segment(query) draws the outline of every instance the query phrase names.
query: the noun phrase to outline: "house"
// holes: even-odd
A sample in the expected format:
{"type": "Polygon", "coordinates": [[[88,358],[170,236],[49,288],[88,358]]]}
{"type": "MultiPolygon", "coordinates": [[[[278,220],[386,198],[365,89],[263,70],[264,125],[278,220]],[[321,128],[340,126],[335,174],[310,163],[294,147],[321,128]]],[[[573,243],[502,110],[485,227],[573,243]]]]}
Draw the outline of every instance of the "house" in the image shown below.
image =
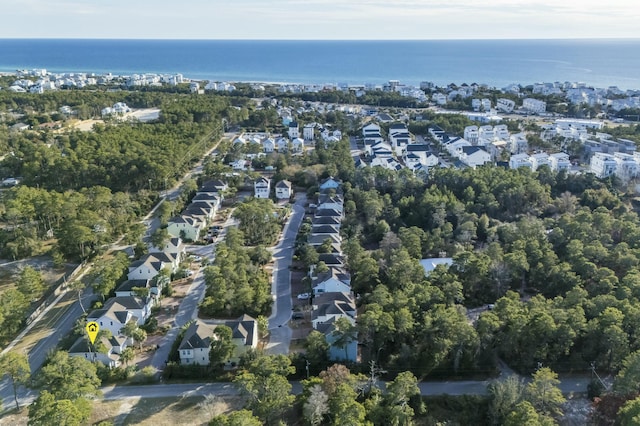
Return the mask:
{"type": "Polygon", "coordinates": [[[261,143],[263,150],[266,153],[272,153],[275,151],[276,143],[275,145],[275,140],[269,137],[262,140],[261,143]]]}
{"type": "Polygon", "coordinates": [[[312,226],[316,226],[328,224],[339,228],[341,224],[341,217],[339,216],[315,216],[312,220],[312,226]]]}
{"type": "Polygon", "coordinates": [[[324,244],[327,239],[333,244],[340,244],[342,240],[339,234],[318,234],[316,235],[309,235],[307,239],[308,244],[312,246],[320,246],[324,244]]]}
{"type": "Polygon", "coordinates": [[[143,256],[138,260],[131,263],[129,267],[129,272],[127,276],[129,280],[150,280],[160,273],[160,271],[166,268],[171,273],[175,272],[178,268],[179,264],[178,255],[169,253],[159,252],[154,253],[150,253],[143,256]]]}
{"type": "Polygon", "coordinates": [[[323,293],[334,293],[338,292],[343,293],[350,293],[351,289],[350,285],[351,279],[349,274],[338,268],[330,267],[328,272],[320,274],[313,280],[312,285],[313,293],[316,295],[323,293]]]}
{"type": "MultiPolygon", "coordinates": [[[[334,252],[330,253],[318,253],[318,261],[324,262],[328,267],[339,268],[344,267],[345,260],[343,255],[339,252],[334,252]]],[[[347,271],[341,271],[345,273],[347,271]]]]}
{"type": "Polygon", "coordinates": [[[29,125],[25,123],[20,122],[15,124],[10,127],[10,130],[16,132],[28,130],[30,127],[29,125]]]}
{"type": "Polygon", "coordinates": [[[292,151],[295,152],[302,152],[304,149],[304,145],[305,141],[303,139],[299,138],[295,138],[291,141],[292,151]]]}
{"type": "Polygon", "coordinates": [[[525,133],[520,133],[509,136],[509,149],[512,154],[520,154],[528,152],[528,142],[525,133]]]}
{"type": "Polygon", "coordinates": [[[376,119],[383,123],[389,123],[395,120],[394,119],[394,118],[388,114],[384,113],[381,113],[376,116],[376,119]]]}
{"type": "Polygon", "coordinates": [[[235,171],[240,171],[251,170],[251,161],[249,161],[245,159],[239,159],[229,163],[229,166],[235,171]]]}
{"type": "Polygon", "coordinates": [[[497,104],[496,108],[500,111],[506,113],[511,113],[513,110],[515,106],[515,102],[512,100],[504,98],[501,98],[497,99],[497,104]]]}
{"type": "MultiPolygon", "coordinates": [[[[209,353],[215,330],[220,324],[208,324],[196,319],[187,329],[182,341],[179,346],[180,363],[184,365],[209,365],[209,353]]],[[[238,362],[240,357],[251,348],[256,348],[258,343],[258,328],[257,321],[248,315],[244,315],[236,320],[225,321],[221,324],[230,328],[232,332],[232,341],[235,346],[233,354],[230,358],[230,362],[234,363],[238,362]]]]}
{"type": "Polygon", "coordinates": [[[523,109],[533,113],[542,113],[546,111],[546,102],[531,98],[525,98],[523,101],[523,109]]]}
{"type": "Polygon", "coordinates": [[[549,159],[551,169],[557,172],[559,172],[563,170],[567,171],[571,168],[571,163],[569,159],[569,155],[563,152],[558,153],[550,154],[549,159]]]}
{"type": "Polygon", "coordinates": [[[339,227],[338,227],[334,225],[315,225],[317,226],[312,226],[312,229],[310,233],[311,236],[322,235],[326,236],[333,235],[338,236],[339,238],[340,232],[339,227]]]}
{"type": "Polygon", "coordinates": [[[462,147],[462,151],[459,157],[460,161],[472,168],[476,168],[478,166],[486,164],[491,162],[491,157],[489,153],[482,147],[476,146],[466,146],[462,147]]]}
{"type": "Polygon", "coordinates": [[[595,174],[599,178],[605,178],[612,175],[616,173],[617,163],[615,159],[612,155],[608,154],[600,153],[596,153],[591,157],[590,164],[590,171],[595,174]]]}
{"type": "Polygon", "coordinates": [[[92,362],[100,362],[110,368],[117,368],[120,364],[120,355],[131,343],[127,337],[114,335],[109,338],[102,336],[94,345],[90,345],[86,337],[83,336],[78,338],[68,351],[69,356],[81,357],[92,362]]]}
{"type": "Polygon", "coordinates": [[[275,141],[275,145],[278,151],[280,152],[284,152],[288,151],[290,142],[288,138],[284,137],[280,137],[275,141]]]}
{"type": "Polygon", "coordinates": [[[355,301],[351,293],[343,292],[335,292],[331,293],[322,293],[314,297],[313,303],[312,320],[312,325],[315,330],[320,324],[328,322],[333,318],[346,318],[355,324],[356,312],[356,306],[355,301]]]}
{"type": "Polygon", "coordinates": [[[533,168],[533,162],[531,158],[527,153],[512,155],[509,161],[509,168],[516,169],[522,167],[526,167],[532,170],[533,168]]]}
{"type": "Polygon", "coordinates": [[[541,153],[536,153],[532,155],[531,156],[532,163],[534,171],[539,170],[541,167],[546,166],[550,167],[549,155],[545,152],[539,152],[541,153]]]}
{"type": "Polygon", "coordinates": [[[332,317],[326,322],[318,324],[317,330],[325,335],[325,339],[329,346],[329,351],[328,356],[331,361],[346,361],[357,362],[357,352],[358,340],[356,335],[353,340],[349,341],[345,346],[337,346],[338,333],[336,333],[336,321],[338,317],[332,317]]]}
{"type": "Polygon", "coordinates": [[[290,139],[300,138],[299,137],[300,135],[298,123],[295,121],[293,121],[289,123],[288,131],[288,135],[290,139]]]}
{"type": "Polygon", "coordinates": [[[210,192],[198,191],[194,197],[192,198],[192,202],[196,202],[203,201],[209,202],[213,208],[217,211],[221,206],[223,197],[219,193],[215,192],[210,192]]]}
{"type": "Polygon", "coordinates": [[[331,209],[317,209],[314,217],[331,216],[336,217],[341,219],[343,215],[341,210],[331,209]]]}
{"type": "MultiPolygon", "coordinates": [[[[427,167],[433,167],[438,165],[439,161],[438,157],[433,153],[430,150],[429,146],[426,144],[410,144],[406,146],[404,156],[405,164],[409,165],[406,158],[407,156],[414,155],[418,157],[418,161],[422,166],[427,167]]],[[[409,162],[415,161],[416,160],[412,157],[409,162]]]]}
{"type": "Polygon", "coordinates": [[[454,263],[452,258],[441,257],[443,258],[429,258],[421,259],[420,262],[425,272],[425,276],[427,276],[439,265],[451,266],[454,263]]]}
{"type": "Polygon", "coordinates": [[[370,123],[362,128],[362,134],[365,139],[371,137],[376,137],[381,135],[381,130],[380,126],[374,123],[370,123]]]}
{"type": "Polygon", "coordinates": [[[270,195],[270,179],[263,177],[261,177],[254,182],[254,198],[262,198],[267,199],[270,195]]]}
{"type": "Polygon", "coordinates": [[[335,196],[331,197],[319,197],[319,203],[316,210],[329,209],[334,209],[341,212],[343,211],[343,199],[339,196],[335,196]]]}
{"type": "Polygon", "coordinates": [[[448,153],[453,157],[459,158],[463,147],[470,147],[473,145],[466,140],[462,138],[454,138],[445,143],[444,146],[448,153]]]}
{"type": "Polygon", "coordinates": [[[218,204],[217,200],[212,201],[199,199],[201,200],[192,200],[192,201],[183,212],[183,216],[184,215],[194,216],[202,218],[202,221],[205,222],[212,220],[214,218],[218,208],[218,204]]]}
{"type": "Polygon", "coordinates": [[[172,218],[168,222],[167,232],[173,237],[179,237],[184,240],[191,241],[196,241],[199,239],[201,231],[204,229],[205,225],[202,221],[195,217],[187,215],[183,215],[172,218]]]}
{"type": "Polygon", "coordinates": [[[276,199],[281,200],[286,200],[290,199],[293,194],[292,187],[292,183],[287,180],[280,180],[275,186],[275,193],[276,199]]]}
{"type": "Polygon", "coordinates": [[[473,126],[469,126],[465,127],[464,132],[464,139],[468,141],[473,145],[477,145],[478,144],[479,134],[478,126],[472,125],[473,126]]]}
{"type": "Polygon", "coordinates": [[[634,157],[634,155],[620,152],[616,152],[614,155],[614,159],[617,164],[615,173],[617,177],[621,179],[622,182],[627,182],[632,179],[638,176],[639,168],[638,163],[634,157]]]}
{"type": "MultiPolygon", "coordinates": [[[[308,123],[310,124],[306,124],[303,128],[303,135],[304,141],[312,142],[315,139],[314,134],[315,129],[316,125],[315,123],[308,123]]],[[[328,139],[328,134],[327,137],[328,139]]]]}
{"type": "Polygon", "coordinates": [[[150,283],[150,279],[141,279],[139,280],[127,280],[118,286],[115,292],[116,296],[117,297],[137,296],[136,295],[133,290],[135,288],[151,289],[150,283]]]}
{"type": "Polygon", "coordinates": [[[330,193],[320,193],[318,196],[318,204],[321,205],[327,203],[333,203],[342,205],[343,203],[343,199],[341,195],[340,194],[330,193]]]}
{"type": "Polygon", "coordinates": [[[208,324],[196,319],[187,329],[178,349],[179,350],[180,362],[183,365],[209,365],[209,355],[211,343],[214,338],[215,325],[208,324]]]}
{"type": "Polygon", "coordinates": [[[220,193],[226,191],[229,187],[227,183],[221,180],[213,179],[215,180],[210,180],[203,183],[200,188],[198,192],[213,193],[220,193]]]}
{"type": "Polygon", "coordinates": [[[127,296],[125,297],[115,297],[108,299],[102,308],[90,312],[87,316],[87,322],[94,321],[98,323],[101,329],[108,330],[115,336],[121,335],[121,330],[128,322],[133,321],[138,325],[142,325],[150,315],[151,309],[151,305],[150,298],[146,301],[141,298],[134,296],[127,296]]]}
{"type": "Polygon", "coordinates": [[[332,189],[337,190],[341,185],[341,181],[332,177],[330,177],[321,181],[319,188],[320,192],[326,192],[332,189]]]}

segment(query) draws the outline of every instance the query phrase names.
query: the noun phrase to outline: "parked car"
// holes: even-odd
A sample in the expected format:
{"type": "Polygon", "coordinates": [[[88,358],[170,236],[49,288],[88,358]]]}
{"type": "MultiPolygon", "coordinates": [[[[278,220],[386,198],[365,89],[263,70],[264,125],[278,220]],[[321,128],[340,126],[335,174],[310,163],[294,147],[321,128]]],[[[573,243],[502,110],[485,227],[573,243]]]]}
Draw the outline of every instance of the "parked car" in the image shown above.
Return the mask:
{"type": "Polygon", "coordinates": [[[311,297],[310,293],[301,293],[296,297],[300,300],[306,300],[310,298],[311,297]]]}
{"type": "Polygon", "coordinates": [[[304,319],[304,313],[300,312],[294,312],[292,315],[292,319],[295,320],[304,319]]]}
{"type": "Polygon", "coordinates": [[[198,262],[202,261],[202,257],[197,255],[193,255],[192,258],[193,261],[198,262]]]}

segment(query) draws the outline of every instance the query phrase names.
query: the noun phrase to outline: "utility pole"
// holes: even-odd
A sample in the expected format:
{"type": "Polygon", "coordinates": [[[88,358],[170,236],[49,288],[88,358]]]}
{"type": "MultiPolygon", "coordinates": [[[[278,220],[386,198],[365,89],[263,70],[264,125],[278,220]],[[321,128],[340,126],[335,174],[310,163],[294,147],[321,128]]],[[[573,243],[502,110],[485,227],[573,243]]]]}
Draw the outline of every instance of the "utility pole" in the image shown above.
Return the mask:
{"type": "Polygon", "coordinates": [[[609,386],[603,381],[597,373],[595,369],[595,361],[592,361],[590,364],[591,372],[592,376],[591,376],[593,381],[593,377],[595,376],[604,388],[605,390],[609,390],[609,386]]]}

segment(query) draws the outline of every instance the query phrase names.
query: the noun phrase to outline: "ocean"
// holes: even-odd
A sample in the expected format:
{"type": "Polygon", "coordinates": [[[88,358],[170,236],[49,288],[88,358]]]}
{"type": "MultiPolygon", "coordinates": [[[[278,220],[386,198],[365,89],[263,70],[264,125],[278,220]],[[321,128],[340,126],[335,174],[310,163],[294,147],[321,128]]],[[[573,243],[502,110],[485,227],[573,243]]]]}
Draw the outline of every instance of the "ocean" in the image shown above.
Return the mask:
{"type": "Polygon", "coordinates": [[[501,88],[513,83],[526,84],[560,81],[582,82],[595,87],[617,86],[622,89],[640,89],[640,39],[534,40],[450,40],[428,41],[361,41],[175,40],[35,39],[0,39],[0,72],[13,72],[19,69],[45,68],[52,72],[87,72],[126,75],[137,73],[180,73],[190,79],[241,82],[260,82],[381,84],[393,79],[405,84],[417,85],[423,81],[430,81],[438,85],[482,83],[501,88]]]}

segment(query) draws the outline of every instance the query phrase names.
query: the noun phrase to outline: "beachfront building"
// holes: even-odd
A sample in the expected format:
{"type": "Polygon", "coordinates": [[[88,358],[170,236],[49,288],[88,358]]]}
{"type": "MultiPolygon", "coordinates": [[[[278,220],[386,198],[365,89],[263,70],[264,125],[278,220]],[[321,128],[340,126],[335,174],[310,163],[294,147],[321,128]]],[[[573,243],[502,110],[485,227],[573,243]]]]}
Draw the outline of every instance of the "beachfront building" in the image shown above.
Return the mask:
{"type": "Polygon", "coordinates": [[[512,100],[504,98],[500,98],[498,99],[497,100],[497,104],[496,108],[500,111],[506,113],[512,113],[515,106],[515,102],[512,100]]]}
{"type": "Polygon", "coordinates": [[[476,145],[478,144],[479,135],[479,131],[478,126],[472,125],[473,126],[469,126],[465,127],[464,132],[464,139],[470,142],[471,144],[476,145]]]}
{"type": "Polygon", "coordinates": [[[531,98],[527,98],[523,100],[523,108],[528,111],[534,113],[542,113],[546,112],[546,102],[531,98]]]}
{"type": "Polygon", "coordinates": [[[591,157],[590,166],[590,171],[595,174],[599,178],[605,178],[616,173],[617,163],[613,155],[602,153],[596,153],[591,157]]]}
{"type": "Polygon", "coordinates": [[[632,179],[638,176],[639,169],[639,165],[634,155],[620,152],[617,152],[613,154],[616,164],[616,168],[615,175],[623,181],[623,182],[627,182],[632,179]]]}
{"type": "Polygon", "coordinates": [[[563,171],[567,171],[571,168],[571,163],[569,159],[569,155],[563,152],[548,155],[551,169],[557,172],[563,171]]]}
{"type": "Polygon", "coordinates": [[[509,166],[511,169],[515,169],[519,168],[524,167],[531,169],[533,169],[533,162],[530,156],[525,153],[521,153],[523,154],[518,154],[512,155],[509,161],[509,166]]]}

